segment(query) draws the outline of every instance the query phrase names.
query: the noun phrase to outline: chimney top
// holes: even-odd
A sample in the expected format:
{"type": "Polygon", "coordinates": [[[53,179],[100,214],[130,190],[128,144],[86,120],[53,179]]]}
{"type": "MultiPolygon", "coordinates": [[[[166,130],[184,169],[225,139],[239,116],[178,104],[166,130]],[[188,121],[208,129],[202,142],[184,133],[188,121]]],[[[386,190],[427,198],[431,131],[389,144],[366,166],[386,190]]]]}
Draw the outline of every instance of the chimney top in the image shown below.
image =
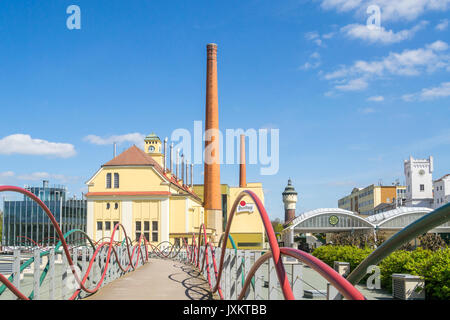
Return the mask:
{"type": "Polygon", "coordinates": [[[217,60],[217,48],[218,48],[217,44],[213,43],[209,43],[208,45],[207,43],[207,59],[210,60],[217,60]]]}

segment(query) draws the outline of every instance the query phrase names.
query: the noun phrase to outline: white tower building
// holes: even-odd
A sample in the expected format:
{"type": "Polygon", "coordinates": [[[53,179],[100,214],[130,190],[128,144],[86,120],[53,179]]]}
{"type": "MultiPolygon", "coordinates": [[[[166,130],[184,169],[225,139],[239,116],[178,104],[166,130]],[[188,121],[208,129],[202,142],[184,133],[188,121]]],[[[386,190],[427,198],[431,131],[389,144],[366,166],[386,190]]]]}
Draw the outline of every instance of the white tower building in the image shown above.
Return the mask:
{"type": "Polygon", "coordinates": [[[406,184],[406,207],[424,207],[433,208],[433,180],[432,176],[433,170],[433,157],[431,156],[427,159],[414,159],[411,155],[409,159],[404,161],[404,169],[406,184]]]}
{"type": "Polygon", "coordinates": [[[434,208],[436,209],[450,202],[450,174],[448,174],[435,181],[434,182],[434,208]]]}

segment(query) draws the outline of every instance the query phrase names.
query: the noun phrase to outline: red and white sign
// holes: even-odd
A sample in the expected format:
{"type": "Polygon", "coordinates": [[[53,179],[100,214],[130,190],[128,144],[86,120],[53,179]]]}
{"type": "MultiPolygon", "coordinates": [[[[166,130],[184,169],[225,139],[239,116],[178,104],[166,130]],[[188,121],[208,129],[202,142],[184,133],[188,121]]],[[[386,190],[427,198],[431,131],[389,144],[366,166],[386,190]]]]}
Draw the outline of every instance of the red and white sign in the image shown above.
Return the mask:
{"type": "Polygon", "coordinates": [[[246,201],[242,200],[239,204],[237,208],[237,213],[244,213],[242,212],[252,213],[254,210],[254,204],[246,203],[246,201]]]}

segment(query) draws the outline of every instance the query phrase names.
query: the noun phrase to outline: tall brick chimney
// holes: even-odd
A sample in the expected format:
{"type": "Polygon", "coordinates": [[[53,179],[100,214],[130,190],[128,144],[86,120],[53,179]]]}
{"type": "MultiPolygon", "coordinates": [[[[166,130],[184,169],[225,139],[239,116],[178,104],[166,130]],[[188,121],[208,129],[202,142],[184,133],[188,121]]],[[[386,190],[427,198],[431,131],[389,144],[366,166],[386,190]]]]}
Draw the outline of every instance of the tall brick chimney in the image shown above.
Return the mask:
{"type": "Polygon", "coordinates": [[[218,98],[217,63],[217,44],[207,44],[207,74],[206,105],[205,134],[206,137],[205,146],[204,190],[204,204],[207,220],[207,227],[214,229],[218,238],[222,233],[222,205],[220,179],[220,149],[219,130],[218,98]]]}
{"type": "Polygon", "coordinates": [[[245,135],[241,135],[240,138],[240,175],[239,184],[240,188],[244,188],[247,187],[246,180],[246,163],[245,144],[245,135]]]}

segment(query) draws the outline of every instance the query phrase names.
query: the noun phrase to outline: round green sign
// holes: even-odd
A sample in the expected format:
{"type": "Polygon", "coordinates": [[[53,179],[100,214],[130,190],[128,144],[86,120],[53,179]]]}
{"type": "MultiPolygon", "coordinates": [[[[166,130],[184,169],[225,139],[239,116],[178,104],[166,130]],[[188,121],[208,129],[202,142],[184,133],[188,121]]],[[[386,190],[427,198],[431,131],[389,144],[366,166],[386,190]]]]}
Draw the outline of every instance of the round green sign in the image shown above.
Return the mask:
{"type": "Polygon", "coordinates": [[[329,219],[329,223],[334,226],[335,225],[337,225],[339,221],[339,218],[338,217],[333,215],[333,217],[332,215],[329,219]]]}

